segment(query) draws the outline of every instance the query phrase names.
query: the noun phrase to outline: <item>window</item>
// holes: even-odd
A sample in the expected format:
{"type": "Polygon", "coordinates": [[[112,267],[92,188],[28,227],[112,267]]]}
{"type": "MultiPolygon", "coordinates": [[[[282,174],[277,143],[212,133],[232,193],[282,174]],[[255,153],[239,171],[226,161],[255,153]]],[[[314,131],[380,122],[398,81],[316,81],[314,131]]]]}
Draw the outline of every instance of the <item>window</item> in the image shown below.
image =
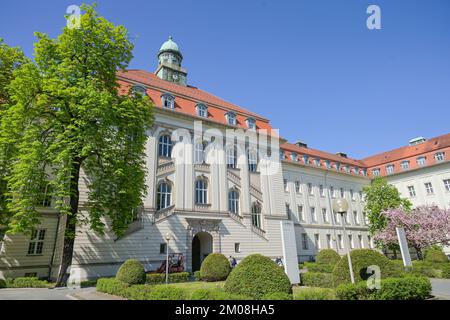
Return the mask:
{"type": "Polygon", "coordinates": [[[163,108],[174,109],[174,97],[172,95],[168,94],[163,94],[161,98],[162,100],[162,106],[163,108]]]}
{"type": "Polygon", "coordinates": [[[232,112],[227,112],[226,115],[227,124],[232,125],[236,125],[236,114],[232,112]]]}
{"type": "Polygon", "coordinates": [[[328,234],[326,235],[327,243],[327,247],[328,249],[332,249],[333,247],[332,238],[330,234],[328,234]]]}
{"type": "Polygon", "coordinates": [[[348,213],[349,212],[345,212],[343,215],[344,221],[345,224],[349,224],[348,213]]]}
{"type": "Polygon", "coordinates": [[[330,169],[331,167],[331,162],[329,160],[325,160],[325,165],[327,169],[330,169]]]}
{"type": "Polygon", "coordinates": [[[171,157],[172,147],[172,143],[170,135],[161,135],[159,139],[158,148],[158,152],[159,156],[167,157],[171,157]]]}
{"type": "Polygon", "coordinates": [[[291,155],[291,160],[294,161],[298,161],[298,158],[297,153],[293,152],[291,152],[290,157],[291,155]]]}
{"type": "Polygon", "coordinates": [[[316,250],[320,250],[321,248],[320,243],[320,239],[319,234],[314,234],[314,236],[315,246],[316,250]]]}
{"type": "Polygon", "coordinates": [[[315,165],[319,167],[321,166],[321,160],[319,158],[315,158],[314,161],[315,165]]]}
{"type": "Polygon", "coordinates": [[[335,198],[335,190],[333,186],[331,186],[330,189],[331,197],[334,198],[335,198]]]}
{"type": "Polygon", "coordinates": [[[409,194],[409,195],[411,198],[415,198],[416,196],[416,194],[414,186],[409,186],[407,187],[409,194]]]}
{"type": "Polygon", "coordinates": [[[200,204],[206,204],[207,202],[207,181],[204,179],[198,179],[195,183],[195,203],[200,204]]]}
{"type": "Polygon", "coordinates": [[[367,237],[368,240],[369,248],[373,248],[374,247],[373,243],[372,238],[369,234],[367,237]]]}
{"type": "Polygon", "coordinates": [[[341,215],[338,213],[336,213],[334,214],[335,218],[335,222],[339,224],[340,223],[341,215]]]}
{"type": "Polygon", "coordinates": [[[238,214],[239,212],[239,193],[235,190],[231,190],[228,194],[228,201],[229,211],[234,214],[238,214]]]}
{"type": "Polygon", "coordinates": [[[432,183],[430,182],[429,182],[425,183],[426,194],[427,193],[429,195],[433,194],[434,192],[432,185],[432,183]]]}
{"type": "Polygon", "coordinates": [[[359,219],[358,213],[357,211],[353,211],[353,216],[355,224],[359,225],[360,224],[359,219]]]}
{"type": "Polygon", "coordinates": [[[261,207],[258,203],[254,203],[252,206],[251,210],[252,216],[252,225],[258,228],[262,229],[261,218],[261,207]]]}
{"type": "Polygon", "coordinates": [[[386,173],[389,174],[393,174],[394,172],[394,165],[390,164],[391,165],[387,165],[386,168],[386,173]]]}
{"type": "Polygon", "coordinates": [[[325,197],[325,191],[323,185],[320,185],[319,188],[319,193],[321,197],[325,197]]]}
{"type": "Polygon", "coordinates": [[[296,193],[300,193],[301,192],[300,189],[300,181],[296,180],[298,181],[295,181],[295,187],[296,193]]]}
{"type": "Polygon", "coordinates": [[[133,87],[132,85],[131,91],[133,95],[137,96],[141,96],[141,97],[146,95],[146,89],[143,87],[142,86],[134,85],[133,87]]]}
{"type": "Polygon", "coordinates": [[[352,201],[355,201],[355,195],[352,188],[351,190],[350,188],[350,197],[352,201]]]}
{"type": "Polygon", "coordinates": [[[343,240],[342,235],[338,235],[338,241],[339,249],[343,249],[344,245],[343,244],[343,240]]]}
{"type": "Polygon", "coordinates": [[[158,185],[157,194],[157,210],[160,210],[169,207],[171,203],[171,186],[168,182],[163,182],[158,185]]]}
{"type": "Polygon", "coordinates": [[[308,183],[307,186],[308,190],[308,194],[311,195],[313,195],[313,190],[312,183],[308,183]]]}
{"type": "Polygon", "coordinates": [[[287,179],[284,179],[283,181],[284,187],[284,189],[287,193],[288,190],[288,186],[287,179]]]}
{"type": "Polygon", "coordinates": [[[402,161],[401,164],[401,168],[402,170],[406,170],[409,169],[410,163],[408,160],[404,160],[406,161],[402,161]]]}
{"type": "Polygon", "coordinates": [[[346,173],[350,173],[350,166],[349,165],[345,165],[345,171],[346,173]]]}
{"type": "Polygon", "coordinates": [[[279,155],[280,155],[280,159],[283,160],[284,160],[286,156],[285,157],[285,152],[282,150],[280,150],[279,155]]]}
{"type": "Polygon", "coordinates": [[[363,213],[363,221],[364,225],[368,225],[369,223],[369,221],[366,213],[364,211],[363,213]]]}
{"type": "Polygon", "coordinates": [[[360,248],[363,249],[364,247],[364,245],[362,235],[358,235],[358,239],[360,248]]]}
{"type": "Polygon", "coordinates": [[[359,191],[359,197],[360,201],[361,201],[365,200],[363,198],[363,192],[361,191],[359,191]]]}
{"type": "Polygon", "coordinates": [[[435,160],[438,162],[444,161],[445,159],[445,153],[443,152],[439,152],[435,153],[435,160]]]}
{"type": "Polygon", "coordinates": [[[417,164],[420,166],[425,166],[426,164],[426,157],[421,156],[423,157],[418,157],[417,160],[417,164]]]}
{"type": "Polygon", "coordinates": [[[302,246],[303,250],[308,250],[308,240],[307,235],[306,233],[302,233],[302,246]]]}
{"type": "Polygon", "coordinates": [[[167,244],[165,243],[160,243],[160,254],[166,254],[167,252],[167,244]]]}
{"type": "Polygon", "coordinates": [[[235,243],[234,245],[235,253],[239,253],[241,252],[240,243],[235,243]]]}
{"type": "Polygon", "coordinates": [[[197,104],[196,108],[197,114],[198,116],[206,118],[208,117],[208,113],[206,105],[202,104],[197,104]]]}
{"type": "Polygon", "coordinates": [[[46,185],[42,186],[38,201],[38,206],[46,207],[50,207],[51,206],[52,198],[52,186],[49,184],[44,184],[46,185]]]}
{"type": "Polygon", "coordinates": [[[378,169],[372,169],[372,175],[375,176],[379,176],[380,174],[380,169],[376,168],[378,169]]]}
{"type": "Polygon", "coordinates": [[[353,249],[354,247],[353,237],[352,235],[348,235],[349,243],[350,248],[353,249]]]}
{"type": "Polygon", "coordinates": [[[304,155],[303,157],[303,161],[306,165],[307,164],[309,163],[309,159],[308,155],[304,155]]]}
{"type": "Polygon", "coordinates": [[[286,212],[286,216],[287,214],[288,219],[290,219],[290,205],[286,203],[285,206],[286,212]]]}
{"type": "Polygon", "coordinates": [[[310,209],[311,217],[311,221],[313,222],[317,222],[317,219],[315,207],[311,207],[310,209]]]}
{"type": "Polygon", "coordinates": [[[297,208],[298,216],[300,221],[305,221],[304,216],[303,207],[302,205],[298,205],[297,208]]]}
{"type": "Polygon", "coordinates": [[[340,197],[343,198],[344,198],[344,189],[342,188],[340,188],[340,197]]]}
{"type": "Polygon", "coordinates": [[[339,171],[340,171],[341,164],[338,162],[336,162],[335,165],[336,170],[339,171]]]}
{"type": "Polygon", "coordinates": [[[246,123],[247,121],[247,127],[252,130],[255,130],[256,128],[256,122],[254,118],[247,118],[246,123]]]}
{"type": "Polygon", "coordinates": [[[256,172],[257,170],[257,156],[256,152],[252,151],[249,151],[248,154],[248,168],[250,172],[256,172]]]}
{"type": "Polygon", "coordinates": [[[232,169],[236,168],[237,162],[237,160],[236,149],[234,145],[233,146],[229,146],[226,151],[227,165],[228,168],[232,168],[232,169]]]}
{"type": "Polygon", "coordinates": [[[328,217],[327,210],[326,208],[322,208],[322,215],[323,221],[324,223],[328,223],[328,217]]]}
{"type": "Polygon", "coordinates": [[[195,148],[194,157],[194,163],[199,164],[204,163],[205,161],[205,143],[200,141],[196,143],[195,144],[194,150],[195,148]]]}
{"type": "Polygon", "coordinates": [[[450,192],[450,179],[445,179],[444,181],[443,179],[444,186],[446,191],[449,192],[450,192]]]}
{"type": "Polygon", "coordinates": [[[44,229],[33,229],[31,233],[31,235],[28,250],[28,255],[41,255],[43,251],[43,247],[45,236],[46,230],[44,229]]]}

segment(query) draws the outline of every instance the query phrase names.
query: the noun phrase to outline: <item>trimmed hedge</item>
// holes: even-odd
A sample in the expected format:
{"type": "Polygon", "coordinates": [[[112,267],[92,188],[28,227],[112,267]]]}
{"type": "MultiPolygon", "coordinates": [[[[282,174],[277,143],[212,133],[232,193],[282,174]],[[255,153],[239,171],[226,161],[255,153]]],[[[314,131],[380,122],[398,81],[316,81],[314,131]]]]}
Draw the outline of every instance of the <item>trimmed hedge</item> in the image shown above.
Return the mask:
{"type": "Polygon", "coordinates": [[[320,264],[328,264],[335,265],[340,261],[341,257],[335,250],[331,249],[324,249],[319,251],[318,255],[316,257],[316,262],[320,264]]]}
{"type": "Polygon", "coordinates": [[[114,278],[102,278],[97,280],[97,291],[124,297],[133,300],[185,300],[187,296],[187,293],[185,289],[179,288],[174,286],[156,285],[151,286],[147,285],[129,285],[114,278]]]}
{"type": "Polygon", "coordinates": [[[334,300],[336,299],[335,292],[333,289],[325,288],[302,288],[302,289],[295,292],[293,296],[294,300],[334,300]]]}
{"type": "MultiPolygon", "coordinates": [[[[165,283],[166,275],[163,273],[153,273],[151,274],[147,274],[146,277],[146,283],[149,284],[161,284],[165,283]]],[[[169,274],[169,283],[174,283],[187,282],[189,279],[189,273],[187,272],[181,272],[179,273],[173,273],[169,274]]]]}
{"type": "MultiPolygon", "coordinates": [[[[356,249],[351,251],[351,255],[353,271],[356,282],[366,280],[371,274],[367,274],[367,268],[372,265],[380,266],[381,278],[396,277],[400,276],[401,273],[397,267],[390,260],[380,253],[374,250],[366,249],[356,249]]],[[[350,279],[347,254],[341,258],[341,259],[336,265],[333,272],[333,277],[335,286],[346,282],[350,282],[350,279]]]]}
{"type": "Polygon", "coordinates": [[[191,300],[250,300],[250,298],[242,295],[228,293],[222,290],[216,289],[197,289],[193,291],[191,296],[191,300]]]}
{"type": "Polygon", "coordinates": [[[312,262],[305,262],[304,264],[308,271],[309,272],[331,273],[333,273],[333,272],[335,265],[336,264],[328,264],[312,262]]]}
{"type": "Polygon", "coordinates": [[[1,279],[0,280],[0,289],[5,288],[7,287],[6,282],[5,280],[1,279]]]}
{"type": "Polygon", "coordinates": [[[127,259],[121,266],[118,271],[116,275],[116,279],[123,282],[131,285],[138,284],[144,284],[146,281],[146,277],[145,270],[143,264],[138,261],[134,259],[127,259]]]}
{"type": "Polygon", "coordinates": [[[200,271],[198,270],[199,271],[194,271],[193,276],[196,281],[200,281],[201,279],[200,271]]]}
{"type": "Polygon", "coordinates": [[[291,284],[289,279],[282,269],[278,267],[276,263],[269,258],[258,254],[254,254],[248,256],[239,263],[231,272],[226,280],[224,288],[227,293],[239,294],[259,299],[270,293],[283,292],[289,294],[293,293],[292,292],[291,284]]]}
{"type": "Polygon", "coordinates": [[[309,272],[305,272],[307,273],[301,273],[300,275],[301,285],[311,287],[330,288],[334,288],[333,275],[329,273],[309,272]]]}
{"type": "Polygon", "coordinates": [[[430,248],[426,250],[425,249],[424,257],[424,261],[430,262],[433,263],[448,263],[449,261],[448,257],[445,254],[440,248],[430,248]]]}
{"type": "Polygon", "coordinates": [[[36,277],[17,277],[19,278],[11,279],[7,279],[3,282],[5,282],[5,287],[8,288],[48,288],[53,286],[54,285],[45,280],[40,280],[36,277]]]}
{"type": "Polygon", "coordinates": [[[263,296],[262,299],[263,300],[293,300],[293,295],[291,294],[286,293],[282,292],[278,292],[274,293],[269,293],[263,296]]]}
{"type": "Polygon", "coordinates": [[[443,264],[441,263],[432,263],[428,261],[414,261],[412,262],[413,266],[411,270],[413,274],[421,275],[432,278],[441,278],[443,275],[442,268],[443,264]]]}
{"type": "Polygon", "coordinates": [[[344,300],[423,300],[429,298],[431,294],[431,284],[428,278],[422,277],[407,276],[402,278],[388,278],[381,281],[381,287],[379,290],[375,289],[369,289],[364,281],[355,284],[347,283],[339,285],[336,289],[336,294],[339,299],[344,300]]]}
{"type": "Polygon", "coordinates": [[[450,263],[448,263],[444,265],[442,269],[442,278],[449,279],[450,279],[450,263]]]}
{"type": "Polygon", "coordinates": [[[230,264],[227,258],[223,254],[217,253],[210,253],[203,261],[200,270],[200,275],[202,280],[208,282],[221,281],[226,279],[229,274],[231,270],[230,264]]]}

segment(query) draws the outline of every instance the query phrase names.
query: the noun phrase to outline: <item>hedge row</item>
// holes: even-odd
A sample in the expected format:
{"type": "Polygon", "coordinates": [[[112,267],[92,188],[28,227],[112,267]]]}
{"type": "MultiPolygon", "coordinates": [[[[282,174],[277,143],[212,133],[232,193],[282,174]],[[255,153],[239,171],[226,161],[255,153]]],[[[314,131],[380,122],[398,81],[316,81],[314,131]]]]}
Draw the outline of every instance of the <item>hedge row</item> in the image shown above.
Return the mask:
{"type": "Polygon", "coordinates": [[[334,286],[333,279],[333,275],[330,273],[311,272],[307,272],[305,273],[301,273],[300,275],[301,285],[310,287],[329,288],[333,288],[334,286]]]}
{"type": "Polygon", "coordinates": [[[293,295],[294,300],[334,300],[336,299],[335,292],[333,289],[327,288],[302,288],[302,289],[295,292],[294,293],[294,297],[293,295]]]}
{"type": "Polygon", "coordinates": [[[309,272],[331,273],[333,273],[333,272],[335,265],[336,264],[331,264],[312,262],[305,262],[304,265],[308,271],[309,272]]]}
{"type": "MultiPolygon", "coordinates": [[[[146,283],[149,284],[161,284],[165,283],[166,279],[166,275],[163,273],[156,273],[152,274],[147,274],[146,277],[146,283]]],[[[187,282],[189,279],[189,273],[187,272],[180,272],[178,273],[173,273],[169,274],[169,283],[174,283],[187,282]]]]}
{"type": "Polygon", "coordinates": [[[8,279],[4,280],[0,279],[0,289],[3,288],[49,288],[53,286],[53,284],[49,282],[44,280],[40,280],[36,277],[17,277],[19,278],[12,279],[8,279]]]}
{"type": "Polygon", "coordinates": [[[428,278],[424,277],[407,276],[402,278],[389,278],[381,280],[381,287],[379,290],[375,289],[369,289],[366,282],[362,281],[355,284],[347,283],[339,285],[336,289],[336,295],[338,299],[343,300],[423,300],[429,298],[431,294],[431,284],[428,278]]]}

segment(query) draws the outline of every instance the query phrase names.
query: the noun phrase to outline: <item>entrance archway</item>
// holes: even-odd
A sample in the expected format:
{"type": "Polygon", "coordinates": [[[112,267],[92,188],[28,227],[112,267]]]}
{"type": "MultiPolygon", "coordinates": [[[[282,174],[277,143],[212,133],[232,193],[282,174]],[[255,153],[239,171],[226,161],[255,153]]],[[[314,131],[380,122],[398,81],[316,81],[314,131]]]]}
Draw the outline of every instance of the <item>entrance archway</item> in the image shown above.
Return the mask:
{"type": "Polygon", "coordinates": [[[192,271],[196,271],[200,270],[201,264],[206,256],[213,252],[213,239],[212,235],[206,232],[198,232],[194,237],[192,241],[192,271]]]}

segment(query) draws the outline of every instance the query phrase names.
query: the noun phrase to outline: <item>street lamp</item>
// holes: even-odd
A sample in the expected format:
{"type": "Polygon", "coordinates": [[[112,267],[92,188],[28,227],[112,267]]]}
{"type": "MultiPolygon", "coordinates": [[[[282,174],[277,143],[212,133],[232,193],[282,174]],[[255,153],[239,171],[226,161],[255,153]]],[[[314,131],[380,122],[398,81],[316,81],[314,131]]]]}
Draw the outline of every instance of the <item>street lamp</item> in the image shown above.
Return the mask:
{"type": "Polygon", "coordinates": [[[169,233],[166,233],[165,239],[167,243],[166,252],[166,284],[168,284],[169,268],[169,243],[171,239],[171,237],[169,233]]]}
{"type": "Polygon", "coordinates": [[[347,243],[348,250],[347,253],[349,269],[351,281],[354,285],[355,281],[352,266],[352,264],[350,252],[350,246],[348,242],[348,237],[346,231],[344,220],[344,213],[345,215],[348,209],[348,203],[345,199],[341,198],[339,199],[334,199],[333,202],[333,211],[340,214],[341,216],[341,221],[343,229],[344,243],[347,243]]]}

